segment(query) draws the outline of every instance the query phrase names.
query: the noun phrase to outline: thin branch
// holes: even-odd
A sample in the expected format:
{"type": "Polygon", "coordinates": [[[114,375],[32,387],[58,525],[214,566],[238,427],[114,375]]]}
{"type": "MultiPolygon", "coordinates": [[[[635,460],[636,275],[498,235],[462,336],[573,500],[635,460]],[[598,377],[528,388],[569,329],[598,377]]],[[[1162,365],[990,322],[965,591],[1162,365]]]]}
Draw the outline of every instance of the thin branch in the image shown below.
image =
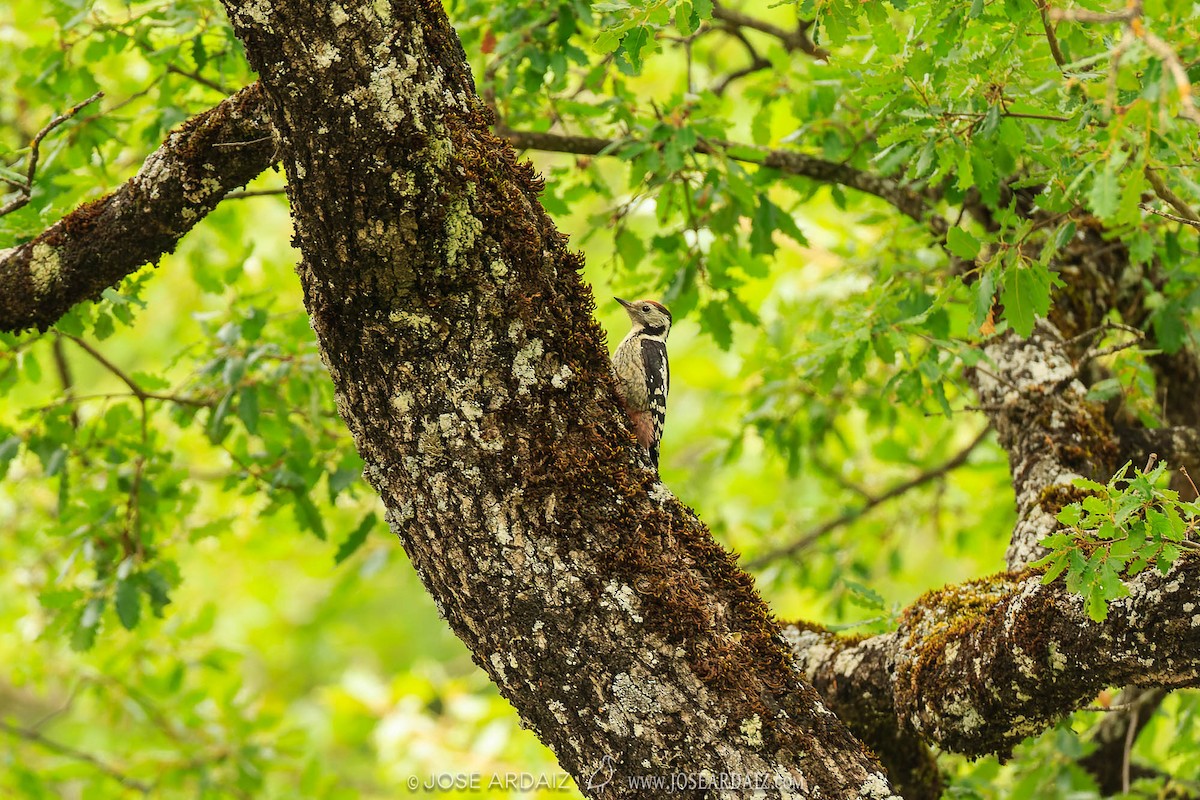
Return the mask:
{"type": "Polygon", "coordinates": [[[1144,204],[1140,204],[1140,207],[1153,213],[1200,228],[1200,217],[1183,198],[1179,197],[1166,183],[1156,170],[1147,165],[1144,169],[1145,175],[1158,197],[1166,202],[1174,208],[1181,218],[1159,212],[1149,208],[1144,204]]]}
{"type": "Polygon", "coordinates": [[[793,555],[806,549],[832,531],[856,520],[874,508],[884,503],[943,476],[964,464],[970,455],[984,440],[991,429],[989,425],[983,429],[968,445],[950,459],[908,480],[898,484],[881,494],[870,498],[861,506],[826,522],[799,537],[790,543],[774,549],[746,563],[746,569],[759,569],[782,557],[793,555]]]}
{"type": "Polygon", "coordinates": [[[1135,38],[1141,39],[1149,50],[1162,61],[1175,82],[1181,107],[1181,115],[1195,124],[1200,126],[1200,112],[1193,99],[1193,91],[1186,68],[1173,48],[1162,38],[1149,31],[1145,24],[1142,0],[1128,0],[1126,9],[1115,12],[1095,12],[1077,8],[1061,10],[1057,9],[1049,11],[1051,20],[1065,20],[1088,23],[1123,23],[1124,31],[1121,41],[1111,50],[1110,95],[1110,107],[1115,105],[1115,78],[1121,56],[1135,38]]]}
{"type": "Polygon", "coordinates": [[[148,394],[126,373],[86,341],[78,337],[68,334],[61,334],[73,342],[87,353],[102,366],[124,383],[138,400],[145,400],[148,394]]]}
{"type": "Polygon", "coordinates": [[[1048,14],[1051,21],[1070,21],[1088,23],[1127,23],[1137,18],[1141,15],[1140,3],[1136,3],[1121,11],[1113,12],[1097,12],[1079,8],[1065,9],[1051,9],[1048,14]]]}
{"type": "Polygon", "coordinates": [[[224,95],[232,94],[233,90],[223,86],[222,85],[203,76],[197,72],[190,72],[178,67],[174,65],[168,65],[167,71],[174,74],[191,79],[193,81],[224,95]]]}
{"type": "Polygon", "coordinates": [[[714,2],[712,10],[712,17],[731,26],[752,29],[779,39],[789,52],[798,50],[820,60],[828,60],[830,53],[813,42],[806,31],[813,25],[811,21],[802,22],[797,30],[789,31],[767,22],[714,2]]]}
{"type": "Polygon", "coordinates": [[[1195,104],[1192,97],[1193,91],[1187,72],[1173,48],[1164,40],[1142,27],[1140,36],[1150,51],[1156,55],[1168,69],[1176,85],[1180,102],[1182,115],[1197,125],[1200,125],[1200,111],[1195,104]]]}
{"type": "Polygon", "coordinates": [[[1189,219],[1156,209],[1142,202],[1138,207],[1149,213],[1180,223],[1190,226],[1200,231],[1200,220],[1189,219]]]}
{"type": "Polygon", "coordinates": [[[1061,72],[1067,63],[1058,41],[1054,28],[1051,23],[1049,4],[1048,0],[1043,0],[1039,4],[1039,8],[1041,20],[1049,48],[1053,58],[1061,72]]]}
{"type": "Polygon", "coordinates": [[[89,765],[127,788],[146,794],[151,792],[152,786],[133,778],[114,766],[91,754],[48,738],[37,731],[9,724],[0,719],[0,731],[25,740],[57,754],[89,765]]]}
{"type": "MultiPolygon", "coordinates": [[[[61,335],[72,341],[129,388],[132,397],[143,403],[147,400],[157,400],[198,407],[209,407],[213,403],[202,399],[166,394],[145,390],[127,373],[112,362],[98,350],[81,338],[67,334],[61,335]]],[[[130,395],[93,395],[93,396],[73,398],[77,401],[99,397],[117,397],[130,395]]]]}
{"type": "Polygon", "coordinates": [[[226,200],[251,198],[256,197],[285,195],[287,191],[285,187],[281,187],[274,189],[250,190],[236,191],[232,192],[225,196],[226,200]]]}
{"type": "Polygon", "coordinates": [[[747,66],[727,74],[712,87],[712,92],[718,96],[723,95],[728,89],[731,84],[740,79],[749,75],[767,68],[771,66],[770,62],[764,58],[757,57],[747,66]]]}
{"type": "Polygon", "coordinates": [[[1122,765],[1122,793],[1127,794],[1130,792],[1130,772],[1132,749],[1136,734],[1138,730],[1138,724],[1139,710],[1135,705],[1131,712],[1131,721],[1126,731],[1123,750],[1122,765]]]}
{"type": "Polygon", "coordinates": [[[38,131],[31,142],[29,157],[23,185],[10,179],[5,182],[16,187],[19,195],[0,208],[0,216],[4,216],[25,206],[32,198],[32,189],[40,157],[40,145],[44,138],[57,128],[75,116],[85,107],[99,100],[104,96],[103,92],[98,92],[87,99],[71,107],[68,111],[57,115],[38,131]]]}

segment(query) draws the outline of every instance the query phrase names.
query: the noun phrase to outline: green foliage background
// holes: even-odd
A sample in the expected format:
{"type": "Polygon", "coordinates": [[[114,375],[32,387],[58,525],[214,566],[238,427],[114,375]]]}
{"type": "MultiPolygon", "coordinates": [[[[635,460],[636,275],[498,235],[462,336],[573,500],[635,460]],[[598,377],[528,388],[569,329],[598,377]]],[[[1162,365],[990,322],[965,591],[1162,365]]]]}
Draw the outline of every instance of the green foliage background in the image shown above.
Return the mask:
{"type": "MultiPolygon", "coordinates": [[[[1059,25],[1068,70],[1050,58],[1037,6],[1028,0],[888,3],[836,0],[743,9],[784,29],[816,16],[812,35],[835,55],[823,64],[761,32],[724,33],[707,2],[454,2],[448,3],[483,92],[509,128],[601,136],[614,142],[611,156],[529,154],[547,176],[546,206],[582,249],[613,345],[626,327],[612,294],[663,297],[680,321],[670,339],[674,378],[662,476],[728,546],[743,553],[777,613],[875,633],[920,592],[999,569],[1013,518],[1006,458],[988,438],[961,465],[886,503],[871,500],[955,457],[985,428],[961,377],[987,324],[1027,331],[1049,305],[1049,258],[1072,240],[1074,221],[1034,228],[1004,207],[1001,180],[1016,171],[1048,189],[1038,201],[1052,213],[1084,205],[1142,259],[1162,258],[1172,280],[1153,294],[1155,335],[1167,350],[1189,341],[1196,300],[1196,233],[1140,210],[1150,167],[1196,204],[1196,133],[1160,60],[1136,43],[1111,72],[1116,25],[1059,25]],[[964,221],[947,238],[949,253],[978,261],[970,283],[949,276],[947,255],[922,226],[863,194],[762,168],[762,148],[790,149],[936,188],[951,211],[974,189],[1001,225],[991,234],[964,221]],[[698,145],[737,141],[723,156],[697,153],[698,145]],[[994,289],[1001,290],[1006,315],[988,318],[994,289]],[[757,57],[762,67],[724,83],[757,57]]],[[[155,797],[386,797],[405,792],[411,776],[560,772],[447,631],[386,527],[340,421],[300,302],[285,199],[270,192],[227,201],[166,257],[40,336],[5,337],[0,355],[0,566],[0,796],[121,798],[146,785],[155,797]]],[[[15,1],[0,7],[0,61],[12,65],[16,90],[0,95],[0,166],[19,179],[30,140],[53,116],[99,90],[106,96],[46,138],[32,202],[0,220],[0,247],[20,242],[131,176],[171,128],[253,78],[216,2],[15,1]]],[[[1075,763],[1100,712],[1085,711],[1021,748],[1009,765],[944,757],[954,797],[1091,797],[1095,789],[1075,763]]],[[[1138,742],[1135,757],[1184,779],[1200,780],[1196,695],[1177,692],[1138,742]]],[[[1198,78],[1200,24],[1194,3],[1146,2],[1145,18],[1198,78]]],[[[1139,352],[1111,357],[1116,382],[1103,390],[1151,422],[1159,411],[1139,352]]],[[[268,171],[250,190],[279,190],[283,177],[268,171]]]]}

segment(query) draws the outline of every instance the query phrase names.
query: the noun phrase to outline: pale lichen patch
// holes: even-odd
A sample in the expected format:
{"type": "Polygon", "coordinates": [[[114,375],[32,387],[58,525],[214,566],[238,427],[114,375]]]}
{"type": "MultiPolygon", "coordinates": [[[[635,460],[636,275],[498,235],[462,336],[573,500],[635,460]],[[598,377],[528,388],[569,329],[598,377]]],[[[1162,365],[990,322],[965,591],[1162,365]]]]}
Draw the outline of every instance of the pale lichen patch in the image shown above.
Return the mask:
{"type": "MultiPolygon", "coordinates": [[[[471,209],[468,197],[460,196],[453,201],[447,210],[444,224],[445,238],[445,254],[447,266],[453,267],[457,265],[460,254],[470,251],[483,228],[482,223],[471,209]]],[[[473,187],[468,186],[468,196],[473,194],[473,187]]]]}
{"type": "Polygon", "coordinates": [[[648,493],[651,498],[660,504],[664,505],[670,502],[674,497],[669,488],[659,480],[651,488],[648,493]]]}
{"type": "Polygon", "coordinates": [[[740,726],[740,730],[747,745],[753,748],[758,748],[763,745],[762,728],[762,721],[758,714],[754,714],[751,718],[744,720],[740,726]]]}
{"type": "Polygon", "coordinates": [[[885,778],[877,772],[868,776],[860,788],[859,796],[867,800],[891,800],[896,797],[891,791],[885,778]]]}
{"type": "Polygon", "coordinates": [[[493,653],[490,658],[490,662],[497,676],[502,680],[506,677],[506,668],[502,654],[498,653],[493,653]]]}
{"type": "Polygon", "coordinates": [[[566,388],[567,382],[574,374],[568,365],[563,365],[557,373],[551,377],[551,384],[554,388],[561,389],[566,388]]]}
{"type": "Polygon", "coordinates": [[[319,47],[314,55],[314,60],[317,66],[321,69],[327,69],[335,63],[341,60],[341,55],[338,49],[332,43],[326,42],[319,47]]]}
{"type": "Polygon", "coordinates": [[[601,598],[601,606],[606,607],[616,607],[627,613],[634,622],[640,623],[644,620],[639,613],[640,605],[636,594],[630,586],[612,580],[605,588],[605,593],[611,600],[601,598]]]}
{"type": "Polygon", "coordinates": [[[407,414],[413,407],[415,400],[414,396],[411,392],[401,391],[392,396],[391,401],[392,407],[398,412],[402,414],[407,414]]]}
{"type": "Polygon", "coordinates": [[[32,249],[29,265],[29,273],[36,295],[43,295],[56,283],[61,272],[61,260],[57,249],[44,242],[37,242],[32,249]]]}
{"type": "Polygon", "coordinates": [[[518,381],[518,394],[523,395],[529,395],[530,387],[537,383],[536,367],[537,361],[543,356],[543,341],[539,338],[532,338],[518,352],[513,362],[512,374],[518,381]]]}

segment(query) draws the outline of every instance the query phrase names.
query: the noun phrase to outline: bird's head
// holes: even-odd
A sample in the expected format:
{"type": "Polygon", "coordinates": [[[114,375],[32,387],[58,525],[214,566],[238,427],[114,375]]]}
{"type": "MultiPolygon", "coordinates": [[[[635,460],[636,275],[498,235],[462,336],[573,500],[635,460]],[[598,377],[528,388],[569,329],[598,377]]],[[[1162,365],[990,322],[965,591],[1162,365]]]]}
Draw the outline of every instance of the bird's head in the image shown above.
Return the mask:
{"type": "Polygon", "coordinates": [[[624,307],[630,318],[634,330],[640,330],[650,335],[666,338],[671,327],[672,319],[670,311],[660,303],[652,300],[639,300],[632,302],[618,298],[614,298],[624,307]]]}

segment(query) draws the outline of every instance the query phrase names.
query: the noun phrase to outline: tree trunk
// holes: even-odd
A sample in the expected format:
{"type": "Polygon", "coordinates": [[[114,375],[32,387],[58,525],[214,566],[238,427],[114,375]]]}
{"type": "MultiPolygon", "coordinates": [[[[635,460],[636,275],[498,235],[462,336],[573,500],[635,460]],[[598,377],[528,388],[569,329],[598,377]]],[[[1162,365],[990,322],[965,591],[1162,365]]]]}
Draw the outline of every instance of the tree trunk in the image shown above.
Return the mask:
{"type": "MultiPolygon", "coordinates": [[[[268,94],[289,184],[306,303],[345,418],[394,529],[443,615],[505,695],[591,797],[648,796],[632,781],[647,775],[718,781],[718,796],[743,796],[732,783],[745,778],[765,784],[770,796],[891,797],[877,763],[799,678],[776,625],[746,575],[650,470],[618,410],[590,291],[577,274],[581,264],[538,204],[539,180],[492,131],[457,40],[437,2],[319,4],[228,2],[229,13],[268,94]]],[[[697,784],[683,794],[714,796],[697,784]]]]}

